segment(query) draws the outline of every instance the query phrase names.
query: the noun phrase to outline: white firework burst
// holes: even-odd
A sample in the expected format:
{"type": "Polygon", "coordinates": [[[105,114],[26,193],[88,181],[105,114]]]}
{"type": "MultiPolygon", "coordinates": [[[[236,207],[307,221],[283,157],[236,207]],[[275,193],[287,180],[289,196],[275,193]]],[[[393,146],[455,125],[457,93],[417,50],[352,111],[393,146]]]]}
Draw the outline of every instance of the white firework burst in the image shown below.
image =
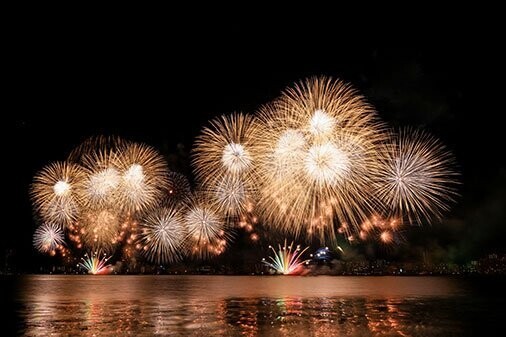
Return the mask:
{"type": "Polygon", "coordinates": [[[33,245],[39,252],[44,253],[50,253],[54,255],[55,252],[59,247],[64,245],[64,234],[61,226],[51,223],[45,223],[36,229],[33,239],[33,245]]]}
{"type": "Polygon", "coordinates": [[[143,246],[143,254],[151,261],[159,264],[172,263],[180,260],[183,255],[183,244],[187,234],[186,228],[183,216],[180,209],[172,207],[170,208],[161,208],[148,215],[141,223],[141,227],[140,242],[143,246]]]}

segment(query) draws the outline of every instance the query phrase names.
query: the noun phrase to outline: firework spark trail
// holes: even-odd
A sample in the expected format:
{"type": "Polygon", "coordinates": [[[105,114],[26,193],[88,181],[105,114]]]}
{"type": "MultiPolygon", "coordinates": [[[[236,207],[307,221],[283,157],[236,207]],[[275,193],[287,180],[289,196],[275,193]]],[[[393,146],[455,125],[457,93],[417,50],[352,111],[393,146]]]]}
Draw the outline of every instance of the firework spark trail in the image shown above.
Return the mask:
{"type": "Polygon", "coordinates": [[[81,258],[82,262],[77,265],[87,271],[87,273],[95,275],[100,274],[105,274],[109,272],[112,266],[106,262],[111,258],[106,256],[106,253],[102,258],[98,252],[94,254],[85,254],[85,257],[81,258]]]}
{"type": "Polygon", "coordinates": [[[372,175],[377,169],[378,161],[377,145],[386,139],[386,135],[374,109],[346,83],[328,78],[313,78],[287,89],[278,100],[261,108],[259,112],[261,123],[258,137],[260,145],[258,154],[259,162],[261,202],[259,209],[268,224],[291,234],[317,236],[322,240],[335,237],[335,226],[343,221],[356,227],[378,206],[371,197],[372,175]]]}
{"type": "Polygon", "coordinates": [[[400,131],[397,135],[392,136],[393,140],[384,150],[384,159],[376,182],[378,198],[387,206],[387,210],[396,217],[405,218],[411,223],[421,223],[429,221],[434,218],[438,219],[442,218],[442,212],[449,209],[448,202],[453,202],[456,195],[457,176],[453,156],[437,139],[425,132],[408,128],[400,131]]]}
{"type": "Polygon", "coordinates": [[[36,174],[30,192],[31,197],[34,207],[45,222],[49,222],[61,225],[68,225],[77,219],[83,199],[83,182],[86,175],[86,171],[78,165],[65,162],[55,162],[46,166],[36,174]]]}
{"type": "Polygon", "coordinates": [[[77,163],[83,166],[88,166],[92,168],[98,165],[102,167],[107,166],[108,162],[107,158],[128,144],[129,142],[117,136],[106,136],[100,135],[98,136],[93,136],[85,140],[71,151],[67,158],[67,162],[77,163]],[[96,162],[95,159],[105,159],[105,162],[101,161],[96,162]]]}
{"type": "Polygon", "coordinates": [[[268,247],[274,252],[274,256],[269,256],[271,261],[266,261],[266,258],[262,259],[262,263],[263,263],[272,268],[278,273],[282,274],[287,275],[298,273],[303,265],[310,260],[300,260],[300,258],[304,252],[309,248],[307,247],[301,250],[299,245],[292,253],[293,242],[288,246],[285,238],[284,246],[278,245],[278,252],[271,246],[268,247]]]}
{"type": "Polygon", "coordinates": [[[46,223],[37,228],[34,234],[33,239],[33,245],[39,252],[44,253],[49,253],[53,256],[55,254],[57,249],[65,244],[64,239],[64,235],[63,231],[61,227],[55,224],[50,223],[46,223]]]}
{"type": "Polygon", "coordinates": [[[183,257],[183,246],[187,233],[186,227],[181,209],[174,208],[161,208],[149,214],[141,224],[140,242],[143,246],[143,253],[149,260],[158,264],[171,263],[178,261],[183,257]]]}

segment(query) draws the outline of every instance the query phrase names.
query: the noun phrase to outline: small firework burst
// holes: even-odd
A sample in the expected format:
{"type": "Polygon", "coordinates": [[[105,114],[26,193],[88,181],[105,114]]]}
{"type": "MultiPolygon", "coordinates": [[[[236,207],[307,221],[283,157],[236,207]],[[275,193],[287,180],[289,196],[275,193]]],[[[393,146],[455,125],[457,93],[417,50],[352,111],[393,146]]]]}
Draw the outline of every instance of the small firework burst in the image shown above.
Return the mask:
{"type": "Polygon", "coordinates": [[[274,256],[269,256],[270,261],[268,261],[264,258],[262,262],[271,268],[277,273],[285,275],[291,275],[300,273],[302,268],[304,264],[309,262],[309,260],[300,260],[302,254],[309,248],[307,247],[301,250],[300,245],[297,245],[295,249],[293,250],[294,245],[293,241],[288,247],[286,239],[285,240],[283,247],[279,244],[278,247],[278,252],[271,246],[268,247],[274,252],[274,256]]]}
{"type": "Polygon", "coordinates": [[[78,165],[65,162],[55,162],[48,165],[35,175],[33,183],[31,187],[31,196],[34,207],[45,221],[62,225],[67,225],[76,220],[79,214],[83,196],[83,182],[86,176],[86,171],[78,165]]]}
{"type": "Polygon", "coordinates": [[[34,234],[33,241],[33,245],[39,252],[44,253],[48,253],[54,255],[58,249],[64,245],[64,235],[63,231],[61,227],[55,224],[50,223],[46,223],[37,228],[34,234]]]}
{"type": "Polygon", "coordinates": [[[410,129],[400,130],[398,135],[393,135],[393,140],[384,151],[385,157],[378,179],[377,186],[378,196],[383,202],[390,213],[397,217],[405,218],[411,223],[416,223],[420,224],[433,218],[440,219],[443,211],[449,210],[448,202],[452,202],[456,194],[457,175],[452,155],[437,139],[425,132],[410,129]]]}
{"type": "Polygon", "coordinates": [[[89,274],[97,275],[102,274],[108,274],[112,270],[112,266],[107,263],[110,258],[105,253],[101,254],[97,252],[93,253],[87,254],[82,258],[81,257],[82,262],[77,265],[82,268],[89,274]]]}
{"type": "Polygon", "coordinates": [[[129,143],[115,156],[112,164],[120,173],[120,178],[118,186],[118,206],[130,212],[141,212],[154,205],[159,202],[168,186],[167,175],[169,172],[165,161],[161,155],[152,147],[138,143],[129,143]]]}
{"type": "Polygon", "coordinates": [[[239,177],[230,175],[224,175],[221,179],[217,179],[211,184],[207,185],[207,188],[203,187],[199,187],[209,196],[209,201],[213,203],[216,206],[217,210],[227,218],[232,217],[236,217],[247,212],[248,205],[252,203],[255,198],[255,187],[250,184],[250,182],[244,180],[239,177]]]}
{"type": "Polygon", "coordinates": [[[149,214],[141,224],[140,242],[143,247],[143,253],[149,260],[158,264],[172,263],[178,261],[182,258],[182,247],[187,234],[183,216],[180,209],[174,207],[170,208],[161,208],[149,214]]]}
{"type": "Polygon", "coordinates": [[[211,121],[211,126],[204,128],[202,135],[197,138],[194,156],[193,163],[198,180],[205,183],[209,178],[217,175],[221,176],[225,174],[238,175],[244,177],[249,176],[253,170],[255,147],[255,138],[257,129],[257,125],[254,118],[251,116],[239,113],[228,116],[222,116],[211,121]]]}
{"type": "Polygon", "coordinates": [[[231,236],[230,229],[226,226],[223,218],[216,209],[213,204],[207,201],[205,197],[202,196],[193,198],[188,207],[184,218],[188,233],[186,240],[186,244],[191,254],[194,255],[204,257],[215,255],[219,255],[223,253],[231,236]]]}

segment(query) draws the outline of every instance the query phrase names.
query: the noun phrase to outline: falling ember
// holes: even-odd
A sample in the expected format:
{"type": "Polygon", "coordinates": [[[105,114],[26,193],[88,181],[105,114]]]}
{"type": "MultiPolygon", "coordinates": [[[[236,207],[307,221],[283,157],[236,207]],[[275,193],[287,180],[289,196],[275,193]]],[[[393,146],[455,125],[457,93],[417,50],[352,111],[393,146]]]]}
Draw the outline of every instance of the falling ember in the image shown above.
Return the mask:
{"type": "Polygon", "coordinates": [[[384,231],[380,234],[380,238],[381,242],[385,243],[386,244],[391,243],[393,240],[393,236],[392,232],[388,231],[384,231]]]}
{"type": "Polygon", "coordinates": [[[274,252],[274,256],[269,256],[270,261],[268,261],[264,258],[262,262],[280,274],[287,275],[292,275],[300,273],[302,268],[305,263],[309,262],[309,260],[300,260],[301,255],[309,248],[305,247],[302,251],[298,245],[295,250],[292,251],[293,246],[293,242],[287,247],[287,242],[285,239],[284,246],[278,245],[278,252],[271,246],[268,247],[274,252]]]}

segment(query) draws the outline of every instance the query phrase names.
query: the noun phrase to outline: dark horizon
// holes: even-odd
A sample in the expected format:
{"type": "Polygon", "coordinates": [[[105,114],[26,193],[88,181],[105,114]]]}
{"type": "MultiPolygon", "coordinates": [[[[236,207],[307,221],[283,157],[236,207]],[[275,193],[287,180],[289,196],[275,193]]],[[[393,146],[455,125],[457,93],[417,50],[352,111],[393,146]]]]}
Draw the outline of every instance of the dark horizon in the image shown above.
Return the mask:
{"type": "MultiPolygon", "coordinates": [[[[342,79],[352,84],[376,107],[381,117],[394,127],[407,126],[420,127],[440,139],[455,155],[461,174],[460,196],[442,223],[410,230],[408,241],[389,251],[376,254],[394,259],[415,259],[423,249],[446,261],[463,261],[480,258],[489,253],[504,253],[506,170],[498,148],[501,143],[499,115],[503,105],[497,105],[494,87],[502,66],[495,51],[463,46],[439,48],[366,48],[329,52],[308,57],[291,54],[289,50],[284,53],[254,55],[225,49],[198,61],[188,57],[201,51],[197,48],[184,51],[169,62],[166,55],[148,49],[143,55],[105,47],[103,53],[96,54],[74,44],[63,53],[58,47],[44,44],[35,56],[28,54],[18,55],[16,75],[9,79],[8,95],[13,102],[7,110],[8,117],[5,129],[8,164],[9,188],[7,210],[11,219],[5,226],[0,245],[3,259],[9,252],[15,253],[15,266],[22,271],[34,270],[44,260],[32,246],[32,237],[35,227],[28,192],[33,175],[51,161],[64,160],[71,150],[86,138],[96,135],[116,135],[153,146],[165,156],[171,168],[192,178],[188,156],[194,140],[202,128],[214,117],[236,111],[252,113],[261,105],[273,99],[288,85],[311,76],[324,75],[342,79]],[[125,114],[137,113],[137,117],[129,117],[125,114]],[[494,150],[498,158],[492,157],[494,150]]],[[[242,239],[231,246],[231,252],[244,251],[246,256],[251,249],[242,239]]],[[[357,254],[368,256],[367,247],[357,247],[357,254]]]]}

